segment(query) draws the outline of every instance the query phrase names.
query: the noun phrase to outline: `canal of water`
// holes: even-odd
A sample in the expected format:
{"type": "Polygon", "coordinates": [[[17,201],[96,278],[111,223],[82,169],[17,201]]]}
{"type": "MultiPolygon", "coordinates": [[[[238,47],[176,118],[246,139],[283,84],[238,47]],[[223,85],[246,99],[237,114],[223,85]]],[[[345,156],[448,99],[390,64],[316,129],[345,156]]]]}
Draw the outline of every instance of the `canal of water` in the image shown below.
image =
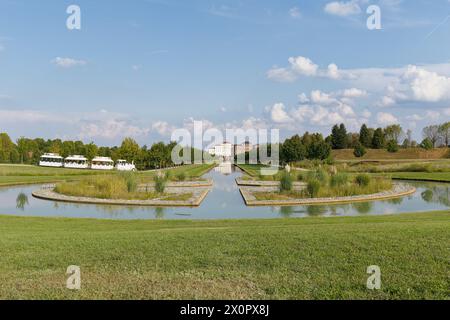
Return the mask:
{"type": "Polygon", "coordinates": [[[47,217],[89,218],[108,219],[244,219],[325,216],[345,216],[394,214],[410,212],[419,212],[439,210],[445,210],[450,208],[450,184],[418,182],[404,182],[417,188],[417,192],[409,196],[397,199],[338,205],[279,207],[247,207],[241,196],[235,179],[243,174],[232,166],[221,165],[204,176],[214,180],[214,186],[200,207],[192,208],[168,208],[134,207],[100,205],[76,204],[48,201],[33,198],[31,192],[41,186],[25,186],[0,188],[0,214],[20,216],[47,217]]]}

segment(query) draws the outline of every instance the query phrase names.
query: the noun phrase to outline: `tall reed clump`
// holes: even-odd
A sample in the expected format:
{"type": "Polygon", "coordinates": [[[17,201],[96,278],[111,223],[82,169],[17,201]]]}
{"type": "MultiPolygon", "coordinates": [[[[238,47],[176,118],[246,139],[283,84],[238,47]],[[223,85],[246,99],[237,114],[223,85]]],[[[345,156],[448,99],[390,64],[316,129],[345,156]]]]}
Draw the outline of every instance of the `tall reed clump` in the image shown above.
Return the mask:
{"type": "Polygon", "coordinates": [[[355,179],[356,184],[360,186],[361,187],[365,187],[369,186],[369,185],[371,181],[371,177],[369,175],[365,174],[360,174],[356,176],[355,179]]]}
{"type": "Polygon", "coordinates": [[[318,168],[318,169],[308,172],[306,179],[309,181],[317,180],[320,184],[324,185],[328,183],[329,177],[329,173],[328,175],[327,171],[322,168],[318,168]]]}
{"type": "Polygon", "coordinates": [[[307,184],[307,190],[309,197],[314,198],[318,197],[321,187],[321,183],[317,180],[310,180],[307,184]]]}
{"type": "Polygon", "coordinates": [[[291,175],[287,172],[286,171],[282,173],[280,180],[280,192],[287,192],[292,190],[293,186],[293,179],[291,175]]]}
{"type": "Polygon", "coordinates": [[[61,183],[56,186],[55,192],[71,196],[99,198],[104,199],[118,199],[122,197],[126,199],[129,193],[127,187],[125,180],[122,177],[118,176],[96,176],[87,178],[75,183],[61,183]]]}
{"type": "Polygon", "coordinates": [[[348,184],[349,180],[349,177],[347,173],[337,172],[339,173],[337,173],[331,177],[330,182],[330,186],[333,187],[342,187],[348,184]]]}
{"type": "Polygon", "coordinates": [[[127,191],[130,193],[136,192],[138,188],[138,179],[135,173],[131,172],[123,172],[120,174],[121,178],[125,181],[127,187],[127,191]]]}
{"type": "Polygon", "coordinates": [[[156,192],[161,194],[164,193],[166,186],[167,178],[164,176],[160,176],[158,175],[154,177],[155,189],[156,192]]]}
{"type": "Polygon", "coordinates": [[[340,197],[373,194],[392,189],[392,183],[390,179],[382,178],[373,179],[368,174],[359,174],[352,179],[347,172],[337,172],[331,175],[321,168],[307,173],[305,179],[304,179],[307,184],[306,188],[302,191],[302,195],[306,197],[317,198],[340,197]]]}

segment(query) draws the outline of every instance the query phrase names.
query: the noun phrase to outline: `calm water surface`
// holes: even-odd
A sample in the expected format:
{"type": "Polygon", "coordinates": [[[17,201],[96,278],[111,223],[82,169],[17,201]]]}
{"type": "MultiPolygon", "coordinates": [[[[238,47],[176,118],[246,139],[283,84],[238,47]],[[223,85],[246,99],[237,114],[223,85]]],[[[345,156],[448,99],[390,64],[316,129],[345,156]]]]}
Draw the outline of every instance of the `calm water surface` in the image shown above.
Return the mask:
{"type": "Polygon", "coordinates": [[[246,207],[234,180],[242,174],[230,165],[224,164],[204,176],[214,180],[214,186],[200,207],[194,208],[161,208],[74,204],[41,200],[32,197],[31,192],[40,186],[28,186],[0,188],[0,214],[23,216],[116,219],[241,219],[264,218],[301,217],[316,216],[345,216],[393,214],[411,212],[418,212],[450,209],[450,184],[417,182],[403,182],[417,187],[417,193],[400,199],[341,205],[278,207],[246,207]]]}

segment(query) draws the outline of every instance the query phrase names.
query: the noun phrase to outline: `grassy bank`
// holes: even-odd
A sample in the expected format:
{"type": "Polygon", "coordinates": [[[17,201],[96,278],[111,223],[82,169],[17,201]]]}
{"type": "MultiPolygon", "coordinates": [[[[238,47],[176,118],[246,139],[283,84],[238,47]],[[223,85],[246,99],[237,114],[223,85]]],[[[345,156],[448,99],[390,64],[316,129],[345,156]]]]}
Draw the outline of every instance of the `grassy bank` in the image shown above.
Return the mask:
{"type": "Polygon", "coordinates": [[[335,160],[359,160],[357,161],[366,160],[415,160],[420,159],[424,160],[449,158],[450,152],[448,148],[443,148],[430,150],[426,150],[419,148],[409,149],[401,149],[395,153],[388,152],[387,150],[381,149],[367,149],[367,153],[363,157],[359,158],[355,157],[353,149],[335,150],[332,151],[332,155],[335,160]]]}
{"type": "MultiPolygon", "coordinates": [[[[75,181],[89,177],[99,175],[114,175],[118,172],[89,170],[80,170],[60,168],[47,168],[35,166],[23,165],[0,165],[0,186],[45,183],[67,181],[75,181]]],[[[166,170],[170,172],[172,179],[176,180],[177,176],[182,172],[185,174],[186,179],[193,178],[198,178],[211,169],[214,165],[202,164],[204,165],[189,165],[166,170]]],[[[156,173],[155,171],[147,171],[145,172],[138,172],[139,177],[144,181],[152,180],[156,173]]]]}
{"type": "Polygon", "coordinates": [[[113,221],[0,217],[0,240],[2,252],[0,262],[0,298],[67,299],[129,298],[196,299],[210,298],[243,299],[448,299],[448,244],[450,240],[450,211],[422,214],[408,214],[395,216],[227,221],[113,221]],[[75,292],[65,289],[65,269],[71,264],[80,265],[82,274],[82,291],[75,292]],[[366,290],[367,267],[375,264],[382,268],[382,288],[379,292],[366,290]]]}
{"type": "Polygon", "coordinates": [[[430,172],[432,173],[426,172],[400,172],[396,173],[391,173],[390,175],[393,179],[410,180],[425,181],[446,182],[450,182],[450,172],[430,172]]]}

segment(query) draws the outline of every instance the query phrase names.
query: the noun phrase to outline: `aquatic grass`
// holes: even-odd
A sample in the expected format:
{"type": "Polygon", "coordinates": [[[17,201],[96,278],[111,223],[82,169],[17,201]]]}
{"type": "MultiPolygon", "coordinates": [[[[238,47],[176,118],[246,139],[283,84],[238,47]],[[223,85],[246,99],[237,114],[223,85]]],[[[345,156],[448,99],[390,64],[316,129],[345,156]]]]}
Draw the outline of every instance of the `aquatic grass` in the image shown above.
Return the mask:
{"type": "Polygon", "coordinates": [[[85,197],[102,199],[139,200],[150,200],[158,197],[159,195],[153,192],[137,192],[137,182],[135,177],[124,175],[113,175],[111,176],[103,176],[91,177],[75,182],[68,182],[58,183],[55,188],[55,192],[65,195],[77,197],[85,197]]]}
{"type": "Polygon", "coordinates": [[[338,187],[342,187],[348,184],[349,180],[349,176],[347,173],[343,172],[339,172],[334,175],[331,176],[330,182],[330,186],[334,188],[338,187]]]}
{"type": "Polygon", "coordinates": [[[293,186],[293,179],[290,173],[284,171],[280,179],[280,192],[289,191],[291,191],[293,186]]]}
{"type": "Polygon", "coordinates": [[[370,184],[371,180],[371,177],[369,175],[365,174],[360,174],[356,176],[355,179],[356,184],[360,186],[361,187],[366,187],[370,184]]]}
{"type": "Polygon", "coordinates": [[[158,175],[154,177],[155,188],[156,192],[160,193],[164,193],[166,186],[167,181],[166,177],[158,176],[158,175]]]}

